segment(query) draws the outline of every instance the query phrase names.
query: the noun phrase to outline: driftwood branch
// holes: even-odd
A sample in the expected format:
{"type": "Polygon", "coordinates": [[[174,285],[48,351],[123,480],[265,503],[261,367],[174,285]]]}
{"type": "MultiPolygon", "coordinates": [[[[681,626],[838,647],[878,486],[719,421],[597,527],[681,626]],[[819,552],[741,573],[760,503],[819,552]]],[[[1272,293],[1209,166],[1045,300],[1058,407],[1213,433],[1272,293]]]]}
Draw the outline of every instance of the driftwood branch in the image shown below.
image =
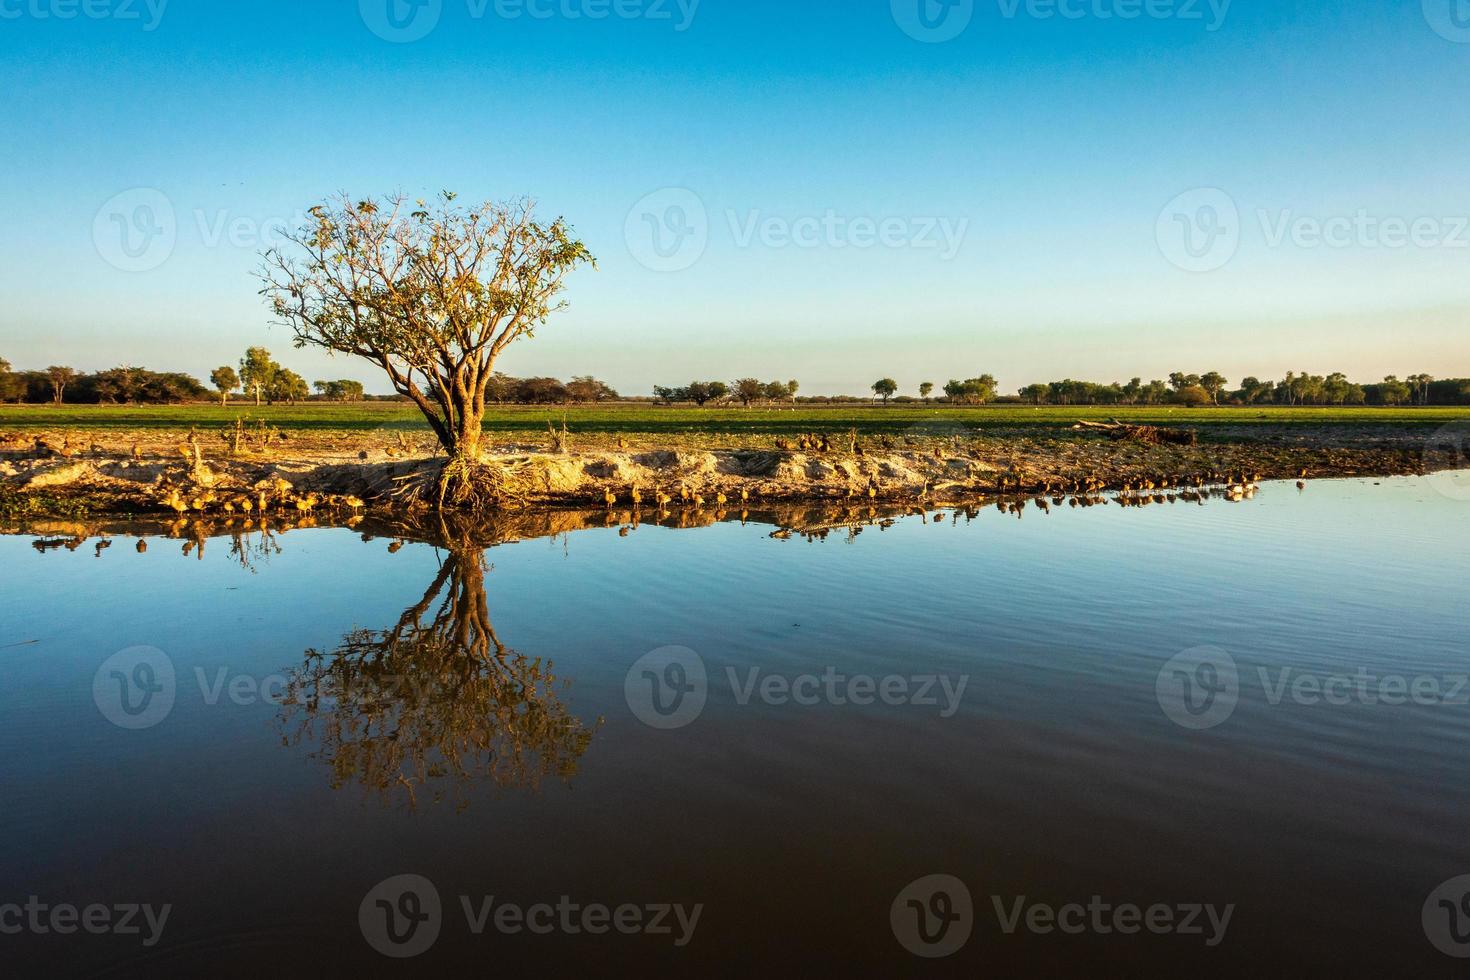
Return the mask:
{"type": "Polygon", "coordinates": [[[1073,426],[1074,430],[1105,432],[1111,439],[1118,441],[1131,441],[1149,444],[1166,444],[1190,446],[1196,445],[1198,440],[1197,433],[1192,430],[1171,429],[1146,425],[1131,425],[1115,419],[1106,423],[1079,421],[1073,426]]]}

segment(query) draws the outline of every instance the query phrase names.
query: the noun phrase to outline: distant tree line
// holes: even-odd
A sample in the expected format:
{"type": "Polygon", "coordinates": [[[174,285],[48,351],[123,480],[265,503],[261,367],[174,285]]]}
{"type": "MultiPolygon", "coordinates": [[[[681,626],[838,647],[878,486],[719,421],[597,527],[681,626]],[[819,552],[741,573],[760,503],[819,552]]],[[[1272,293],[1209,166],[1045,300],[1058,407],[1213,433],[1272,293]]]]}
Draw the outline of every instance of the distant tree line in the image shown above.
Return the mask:
{"type": "MultiPolygon", "coordinates": [[[[210,390],[189,374],[174,372],[157,372],[125,365],[88,374],[65,366],[52,366],[42,370],[13,371],[9,362],[0,357],[0,402],[19,402],[37,404],[177,404],[209,398],[210,390]]],[[[305,379],[274,361],[264,347],[251,347],[237,366],[222,366],[211,372],[210,381],[222,405],[228,403],[231,393],[240,390],[256,401],[293,403],[312,397],[305,379]]],[[[350,380],[315,382],[318,399],[354,402],[366,398],[362,383],[350,380]]]]}
{"type": "MultiPolygon", "coordinates": [[[[1014,396],[1000,396],[994,376],[987,374],[966,381],[952,380],[943,386],[942,403],[976,405],[997,402],[1066,406],[1071,405],[1237,405],[1330,406],[1353,405],[1470,405],[1470,379],[1438,380],[1428,374],[1411,375],[1402,380],[1392,375],[1377,383],[1356,384],[1339,372],[1323,376],[1291,372],[1277,382],[1247,376],[1235,389],[1221,373],[1213,371],[1200,374],[1173,371],[1167,380],[1157,379],[1146,382],[1136,376],[1125,384],[1117,382],[1106,384],[1069,379],[1026,385],[1014,396]]],[[[892,378],[883,378],[871,385],[872,393],[884,402],[912,403],[918,399],[907,396],[894,397],[900,388],[892,378]]],[[[919,397],[927,403],[936,385],[924,381],[919,387],[919,397]]],[[[839,398],[831,401],[851,401],[855,399],[839,398]]]]}
{"type": "MultiPolygon", "coordinates": [[[[936,398],[934,381],[918,385],[918,398],[899,394],[900,386],[893,378],[881,378],[870,386],[871,395],[886,403],[937,402],[958,405],[981,405],[994,402],[1060,406],[1121,405],[1435,406],[1470,405],[1470,379],[1438,379],[1426,373],[1387,377],[1377,383],[1355,383],[1340,372],[1325,375],[1291,372],[1275,381],[1246,376],[1235,388],[1221,373],[1213,371],[1202,373],[1172,372],[1166,380],[1099,383],[1069,379],[1023,386],[1015,396],[1001,396],[993,374],[946,382],[936,398]]],[[[208,398],[209,390],[189,374],[123,366],[87,374],[64,366],[16,371],[0,357],[0,402],[91,404],[175,404],[208,398]]],[[[278,364],[265,347],[250,347],[237,365],[216,368],[209,379],[222,405],[237,391],[257,404],[315,400],[350,402],[404,397],[366,395],[363,383],[348,379],[307,382],[300,375],[278,364]]],[[[869,398],[848,395],[799,397],[800,383],[743,378],[730,382],[696,381],[677,387],[655,386],[654,401],[668,405],[847,404],[869,402],[869,398]]],[[[592,376],[577,376],[566,382],[550,377],[517,378],[496,372],[486,387],[486,400],[501,404],[565,404],[621,401],[618,391],[592,376]]]]}
{"type": "Polygon", "coordinates": [[[1414,374],[1403,380],[1390,375],[1378,383],[1355,383],[1340,371],[1325,376],[1291,372],[1278,381],[1247,377],[1235,389],[1219,371],[1200,374],[1173,372],[1168,379],[1145,382],[1136,377],[1126,384],[1101,384],[1072,380],[1030,385],[1018,391],[1021,401],[1039,405],[1232,405],[1331,406],[1358,405],[1470,405],[1470,379],[1437,380],[1428,374],[1414,374]]]}
{"type": "Polygon", "coordinates": [[[51,366],[43,370],[13,371],[7,361],[0,359],[0,402],[19,402],[37,404],[173,404],[202,398],[208,392],[197,380],[186,374],[157,372],[135,367],[119,367],[88,374],[65,366],[51,366]]]}
{"type": "Polygon", "coordinates": [[[565,383],[553,377],[517,378],[496,372],[486,386],[486,399],[492,402],[503,404],[551,404],[596,403],[620,400],[619,394],[607,384],[590,376],[578,376],[565,383]]]}
{"type": "Polygon", "coordinates": [[[797,380],[762,382],[754,378],[745,378],[728,383],[716,381],[696,381],[680,387],[655,386],[654,391],[655,400],[670,405],[677,403],[693,403],[702,407],[711,403],[738,402],[745,406],[764,403],[789,403],[795,401],[800,385],[797,380]]]}

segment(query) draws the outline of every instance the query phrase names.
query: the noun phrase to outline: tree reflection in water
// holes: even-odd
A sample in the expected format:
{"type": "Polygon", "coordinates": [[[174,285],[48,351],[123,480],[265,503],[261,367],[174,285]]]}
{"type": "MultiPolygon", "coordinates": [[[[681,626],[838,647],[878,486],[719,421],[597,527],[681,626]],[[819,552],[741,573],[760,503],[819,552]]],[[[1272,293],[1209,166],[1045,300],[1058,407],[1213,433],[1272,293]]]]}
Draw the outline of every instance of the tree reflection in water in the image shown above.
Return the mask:
{"type": "Polygon", "coordinates": [[[285,745],[313,747],[310,755],[330,768],[334,789],[355,783],[389,803],[453,802],[457,809],[468,807],[470,787],[487,780],[500,787],[536,789],[548,775],[569,782],[600,721],[587,728],[559,702],[552,662],[519,654],[499,641],[487,613],[484,549],[461,536],[450,548],[428,590],[390,629],[349,631],[334,652],[307,651],[301,669],[292,671],[279,719],[285,745]]]}

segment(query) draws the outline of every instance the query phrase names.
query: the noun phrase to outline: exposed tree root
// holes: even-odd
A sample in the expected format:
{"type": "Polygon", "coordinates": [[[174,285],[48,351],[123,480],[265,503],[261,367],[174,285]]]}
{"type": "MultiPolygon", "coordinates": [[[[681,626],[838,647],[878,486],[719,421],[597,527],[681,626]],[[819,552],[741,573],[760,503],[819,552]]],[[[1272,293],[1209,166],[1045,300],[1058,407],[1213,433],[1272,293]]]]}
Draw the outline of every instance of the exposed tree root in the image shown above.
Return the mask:
{"type": "Polygon", "coordinates": [[[525,506],[528,486],[523,474],[528,465],[525,461],[487,462],[463,456],[455,456],[440,464],[424,467],[409,475],[398,479],[398,485],[389,495],[396,504],[431,507],[436,510],[459,510],[475,513],[485,513],[525,506]]]}

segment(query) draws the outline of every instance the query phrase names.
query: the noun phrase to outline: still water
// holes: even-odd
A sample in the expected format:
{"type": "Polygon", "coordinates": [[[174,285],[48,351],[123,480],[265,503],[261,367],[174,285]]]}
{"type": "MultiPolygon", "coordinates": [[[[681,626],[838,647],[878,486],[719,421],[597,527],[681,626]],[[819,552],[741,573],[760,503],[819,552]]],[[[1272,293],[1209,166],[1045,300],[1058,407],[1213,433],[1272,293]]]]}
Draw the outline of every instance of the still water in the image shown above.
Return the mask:
{"type": "Polygon", "coordinates": [[[404,535],[379,527],[111,536],[111,543],[0,537],[0,745],[4,751],[0,891],[0,955],[10,976],[379,976],[542,971],[843,974],[1452,975],[1470,950],[1470,906],[1451,879],[1470,873],[1470,505],[1420,479],[1271,484],[1250,500],[1023,511],[934,509],[845,530],[846,516],[728,519],[688,529],[598,516],[565,533],[404,535]]]}

